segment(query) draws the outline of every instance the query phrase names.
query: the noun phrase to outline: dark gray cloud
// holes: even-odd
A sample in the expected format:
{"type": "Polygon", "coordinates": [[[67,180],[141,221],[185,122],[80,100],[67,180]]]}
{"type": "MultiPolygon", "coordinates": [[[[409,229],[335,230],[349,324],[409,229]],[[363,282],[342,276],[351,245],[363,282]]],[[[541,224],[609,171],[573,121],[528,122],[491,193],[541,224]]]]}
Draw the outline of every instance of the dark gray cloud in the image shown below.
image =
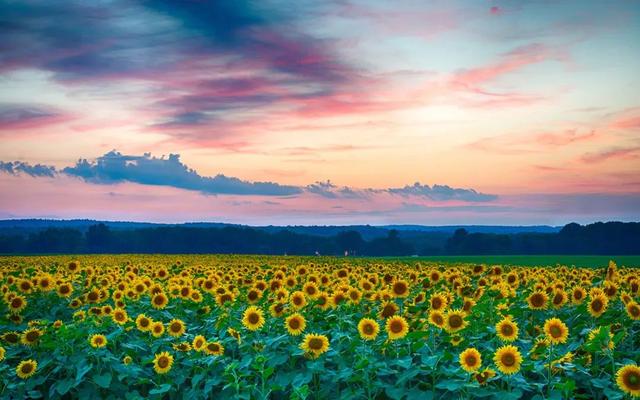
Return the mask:
{"type": "Polygon", "coordinates": [[[447,185],[432,185],[434,186],[424,185],[417,182],[412,185],[408,185],[402,188],[392,188],[388,189],[388,192],[404,196],[411,196],[426,197],[435,201],[458,200],[470,202],[486,202],[498,199],[496,195],[480,193],[473,189],[453,188],[447,185]]]}
{"type": "Polygon", "coordinates": [[[193,169],[182,163],[178,154],[170,154],[166,157],[154,157],[149,152],[141,156],[127,155],[113,150],[94,160],[79,159],[75,165],[58,170],[51,166],[33,165],[22,162],[0,162],[0,171],[14,175],[24,173],[33,176],[47,176],[52,177],[59,173],[79,178],[87,182],[97,184],[110,184],[124,182],[131,182],[146,185],[166,186],[212,194],[284,196],[297,196],[306,193],[330,199],[366,199],[375,194],[388,194],[409,197],[427,198],[434,201],[458,200],[468,202],[486,202],[495,200],[497,196],[478,192],[472,189],[451,188],[445,185],[428,186],[419,183],[401,188],[379,189],[360,189],[334,185],[331,181],[319,182],[304,186],[283,185],[273,182],[251,182],[221,174],[211,177],[203,176],[193,169]]]}
{"type": "Polygon", "coordinates": [[[142,156],[128,156],[113,150],[91,162],[84,159],[79,160],[75,166],[65,168],[61,171],[68,175],[79,177],[88,182],[102,184],[107,184],[127,181],[141,184],[167,186],[213,194],[260,195],[277,196],[290,195],[300,193],[301,189],[293,186],[283,185],[271,182],[249,182],[220,174],[213,177],[202,176],[182,163],[178,154],[171,154],[167,157],[152,157],[148,152],[142,156]]]}
{"type": "Polygon", "coordinates": [[[32,165],[28,163],[19,161],[7,162],[0,161],[0,171],[6,173],[13,175],[17,175],[23,173],[35,177],[53,177],[56,175],[56,171],[55,167],[38,164],[32,165]]]}

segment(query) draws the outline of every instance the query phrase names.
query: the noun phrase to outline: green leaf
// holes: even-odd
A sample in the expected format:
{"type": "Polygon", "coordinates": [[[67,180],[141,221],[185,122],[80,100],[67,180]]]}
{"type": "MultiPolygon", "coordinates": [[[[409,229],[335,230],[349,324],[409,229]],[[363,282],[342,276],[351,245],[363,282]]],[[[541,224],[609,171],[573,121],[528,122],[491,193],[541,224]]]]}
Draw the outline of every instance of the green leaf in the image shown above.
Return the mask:
{"type": "Polygon", "coordinates": [[[84,365],[78,367],[76,376],[75,380],[75,384],[77,385],[82,382],[83,377],[92,369],[91,365],[84,364],[84,365]]]}
{"type": "Polygon", "coordinates": [[[63,395],[67,393],[74,385],[74,380],[70,379],[65,379],[57,382],[56,387],[56,391],[61,395],[63,395]]]}
{"type": "Polygon", "coordinates": [[[150,395],[161,394],[168,392],[170,389],[171,391],[171,385],[166,383],[161,385],[160,386],[150,390],[149,393],[150,395]]]}
{"type": "Polygon", "coordinates": [[[110,386],[111,382],[112,376],[110,372],[106,372],[106,373],[99,375],[98,374],[94,375],[93,376],[93,381],[99,386],[103,388],[107,388],[110,386]]]}
{"type": "Polygon", "coordinates": [[[436,385],[436,388],[441,389],[445,389],[450,391],[454,391],[458,390],[464,386],[465,382],[461,381],[449,380],[445,380],[440,382],[436,385]]]}

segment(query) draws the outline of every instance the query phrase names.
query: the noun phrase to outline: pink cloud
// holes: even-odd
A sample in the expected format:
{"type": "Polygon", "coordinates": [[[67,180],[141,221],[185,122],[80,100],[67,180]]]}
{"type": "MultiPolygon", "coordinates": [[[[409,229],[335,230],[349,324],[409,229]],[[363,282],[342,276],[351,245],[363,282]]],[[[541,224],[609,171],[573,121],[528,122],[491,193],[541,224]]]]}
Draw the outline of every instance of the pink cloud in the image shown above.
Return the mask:
{"type": "Polygon", "coordinates": [[[612,160],[636,160],[640,158],[640,146],[634,146],[632,147],[623,147],[613,148],[599,152],[585,154],[582,158],[583,161],[589,163],[595,163],[612,160]]]}

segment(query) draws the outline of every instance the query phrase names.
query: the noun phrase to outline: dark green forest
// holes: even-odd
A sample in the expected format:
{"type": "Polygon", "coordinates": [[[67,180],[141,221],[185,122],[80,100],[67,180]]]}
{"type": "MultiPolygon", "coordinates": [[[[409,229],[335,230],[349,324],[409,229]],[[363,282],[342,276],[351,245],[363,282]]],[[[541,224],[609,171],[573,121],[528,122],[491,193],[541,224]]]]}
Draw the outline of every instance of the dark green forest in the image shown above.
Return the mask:
{"type": "Polygon", "coordinates": [[[532,232],[514,231],[506,233],[494,233],[458,228],[454,231],[379,229],[375,235],[363,234],[360,229],[345,227],[329,234],[307,234],[287,228],[272,227],[268,229],[240,226],[201,227],[184,225],[114,229],[103,223],[97,223],[84,229],[71,227],[43,227],[39,230],[27,232],[5,231],[0,234],[0,253],[7,254],[105,253],[189,253],[323,255],[380,256],[441,255],[580,254],[587,255],[623,255],[640,254],[640,223],[601,222],[582,226],[575,223],[568,224],[556,232],[532,232]]]}

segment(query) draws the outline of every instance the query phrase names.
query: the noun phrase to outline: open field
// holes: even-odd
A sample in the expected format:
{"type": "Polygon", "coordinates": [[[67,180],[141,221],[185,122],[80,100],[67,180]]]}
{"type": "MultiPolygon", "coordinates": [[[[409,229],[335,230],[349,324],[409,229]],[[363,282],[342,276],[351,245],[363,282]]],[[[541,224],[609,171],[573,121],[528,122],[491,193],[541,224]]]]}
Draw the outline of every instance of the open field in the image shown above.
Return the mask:
{"type": "Polygon", "coordinates": [[[555,266],[556,264],[580,267],[596,267],[605,268],[611,260],[622,266],[626,266],[635,267],[640,266],[640,256],[634,255],[612,256],[582,255],[482,255],[476,256],[473,255],[469,256],[427,256],[419,257],[420,260],[447,263],[471,263],[512,265],[521,266],[555,266]]]}
{"type": "Polygon", "coordinates": [[[592,260],[596,265],[546,267],[526,267],[527,260],[517,257],[465,259],[469,264],[452,259],[445,265],[422,258],[389,259],[189,255],[110,255],[98,256],[0,257],[0,287],[4,296],[0,306],[0,398],[142,398],[349,399],[542,398],[615,399],[640,394],[640,334],[640,307],[638,303],[640,269],[622,267],[623,263],[635,263],[635,258],[618,258],[605,269],[601,259],[548,257],[528,261],[535,264],[582,263],[592,260]],[[493,266],[497,263],[517,263],[521,266],[493,266]],[[475,264],[482,259],[490,264],[475,264]]]}

